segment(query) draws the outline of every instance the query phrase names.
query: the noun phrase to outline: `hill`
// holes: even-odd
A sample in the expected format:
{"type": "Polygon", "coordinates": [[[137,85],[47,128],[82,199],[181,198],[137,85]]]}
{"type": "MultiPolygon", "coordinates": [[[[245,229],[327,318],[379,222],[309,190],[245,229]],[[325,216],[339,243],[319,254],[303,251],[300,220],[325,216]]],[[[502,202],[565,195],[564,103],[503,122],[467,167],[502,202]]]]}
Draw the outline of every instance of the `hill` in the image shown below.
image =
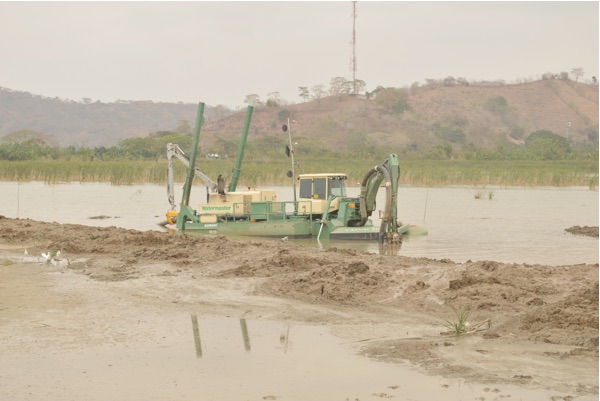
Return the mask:
{"type": "MultiPolygon", "coordinates": [[[[426,149],[443,144],[458,146],[469,144],[489,149],[504,141],[519,143],[531,133],[543,129],[569,138],[573,144],[588,145],[598,138],[598,86],[566,80],[543,80],[524,84],[496,86],[450,85],[437,84],[403,89],[382,89],[368,99],[364,96],[332,96],[303,103],[280,106],[255,106],[249,138],[250,142],[275,137],[286,138],[280,128],[290,117],[294,139],[303,147],[335,149],[358,149],[376,146],[400,150],[408,148],[426,149]]],[[[91,147],[116,145],[120,140],[135,136],[145,136],[156,131],[173,130],[185,121],[194,126],[197,105],[147,102],[83,103],[47,98],[1,88],[0,93],[0,136],[23,129],[29,129],[53,136],[59,144],[91,147]]],[[[221,152],[223,142],[236,141],[243,126],[244,112],[225,113],[207,105],[201,140],[201,147],[221,152]]]]}

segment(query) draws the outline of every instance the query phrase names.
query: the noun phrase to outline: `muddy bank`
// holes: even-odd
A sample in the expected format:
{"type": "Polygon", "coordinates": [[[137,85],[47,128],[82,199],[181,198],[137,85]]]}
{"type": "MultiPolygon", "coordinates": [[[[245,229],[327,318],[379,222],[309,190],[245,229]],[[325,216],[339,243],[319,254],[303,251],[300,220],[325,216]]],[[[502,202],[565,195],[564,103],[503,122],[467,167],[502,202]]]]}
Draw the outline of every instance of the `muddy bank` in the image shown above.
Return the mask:
{"type": "MultiPolygon", "coordinates": [[[[409,361],[425,371],[448,377],[458,377],[482,383],[508,383],[516,386],[549,388],[578,396],[598,394],[598,264],[555,266],[498,263],[493,261],[469,261],[465,263],[398,256],[393,257],[333,248],[325,250],[297,246],[279,241],[231,241],[221,237],[194,237],[155,232],[142,232],[111,227],[103,228],[0,218],[0,263],[7,269],[26,263],[37,263],[42,269],[50,269],[104,283],[115,293],[130,291],[124,284],[138,280],[167,279],[180,291],[175,294],[150,286],[144,288],[144,296],[135,294],[139,302],[158,307],[153,298],[175,297],[167,307],[182,310],[208,305],[207,312],[256,311],[256,305],[245,305],[242,299],[225,302],[218,296],[219,283],[234,283],[244,296],[283,300],[292,307],[283,310],[277,305],[261,304],[258,316],[327,325],[342,337],[354,343],[358,352],[375,359],[396,363],[409,361]],[[471,307],[470,324],[490,320],[481,330],[459,337],[440,335],[455,318],[452,308],[471,307]],[[185,296],[188,286],[209,282],[214,288],[205,291],[201,302],[185,296]],[[581,365],[588,374],[579,374],[581,365]],[[562,377],[555,374],[561,370],[566,372],[562,377]],[[41,255],[48,254],[47,262],[41,255]]],[[[5,321],[18,318],[20,312],[8,297],[2,297],[0,305],[5,321]]]]}
{"type": "Polygon", "coordinates": [[[599,237],[599,230],[598,226],[577,226],[579,225],[565,229],[565,231],[575,235],[580,235],[594,237],[599,237]]]}

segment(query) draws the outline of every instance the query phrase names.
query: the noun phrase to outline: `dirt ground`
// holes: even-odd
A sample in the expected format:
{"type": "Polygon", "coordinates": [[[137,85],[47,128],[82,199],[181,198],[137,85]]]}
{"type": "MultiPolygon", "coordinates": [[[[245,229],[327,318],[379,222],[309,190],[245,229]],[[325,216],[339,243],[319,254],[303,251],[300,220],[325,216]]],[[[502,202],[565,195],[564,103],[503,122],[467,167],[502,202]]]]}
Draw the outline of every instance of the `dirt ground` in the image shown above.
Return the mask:
{"type": "MultiPolygon", "coordinates": [[[[232,241],[222,237],[195,237],[156,232],[142,232],[111,227],[101,228],[0,217],[0,337],[5,353],[15,356],[49,345],[16,323],[49,309],[78,311],[80,318],[118,315],[119,303],[110,303],[108,299],[122,299],[146,309],[182,311],[193,309],[201,314],[243,315],[249,318],[281,320],[329,326],[334,334],[354,345],[356,352],[374,359],[394,363],[412,363],[414,368],[430,374],[493,385],[501,384],[558,391],[569,395],[559,399],[570,400],[582,396],[595,398],[598,394],[598,264],[551,266],[474,261],[455,263],[449,260],[385,256],[345,249],[315,249],[277,240],[253,241],[232,241]],[[470,307],[469,327],[479,329],[461,336],[442,334],[450,329],[443,323],[458,321],[454,311],[470,307]],[[90,290],[95,283],[103,283],[102,295],[90,290]],[[45,261],[41,253],[61,253],[53,259],[45,261]],[[162,285],[152,285],[160,277],[162,285]]],[[[111,320],[103,317],[104,330],[90,336],[84,324],[53,330],[48,318],[39,325],[47,325],[44,336],[52,337],[52,347],[61,350],[129,340],[134,331],[109,336],[111,320]]]]}

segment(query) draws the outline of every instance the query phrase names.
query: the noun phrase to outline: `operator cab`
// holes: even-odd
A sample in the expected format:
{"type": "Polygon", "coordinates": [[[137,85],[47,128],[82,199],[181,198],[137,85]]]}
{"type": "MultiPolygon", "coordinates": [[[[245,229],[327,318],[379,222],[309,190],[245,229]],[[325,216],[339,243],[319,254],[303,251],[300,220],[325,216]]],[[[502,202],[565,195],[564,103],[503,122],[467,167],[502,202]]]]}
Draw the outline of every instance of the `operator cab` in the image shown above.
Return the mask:
{"type": "Polygon", "coordinates": [[[329,196],[333,196],[329,209],[329,213],[338,210],[339,206],[339,197],[347,197],[345,183],[348,177],[344,174],[333,174],[302,174],[298,176],[299,184],[299,200],[298,204],[300,214],[311,213],[319,215],[324,214],[329,196]]]}

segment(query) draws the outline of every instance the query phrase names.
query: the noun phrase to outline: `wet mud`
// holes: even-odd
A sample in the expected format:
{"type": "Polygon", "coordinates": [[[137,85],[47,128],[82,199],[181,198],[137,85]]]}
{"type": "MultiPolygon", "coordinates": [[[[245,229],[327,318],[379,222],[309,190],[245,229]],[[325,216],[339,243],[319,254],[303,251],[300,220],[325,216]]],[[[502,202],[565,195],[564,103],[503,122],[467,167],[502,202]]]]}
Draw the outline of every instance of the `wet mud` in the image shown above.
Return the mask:
{"type": "Polygon", "coordinates": [[[494,389],[519,396],[518,390],[540,389],[556,399],[594,399],[598,393],[598,264],[552,266],[475,261],[456,263],[446,259],[439,260],[380,255],[348,249],[314,249],[280,241],[232,241],[222,237],[194,237],[155,232],[46,223],[24,219],[0,218],[0,340],[6,345],[5,354],[11,358],[25,357],[46,346],[58,353],[65,350],[79,350],[148,341],[152,336],[123,326],[125,318],[132,327],[136,324],[122,308],[142,308],[152,314],[193,313],[199,317],[211,315],[324,326],[362,357],[395,365],[407,365],[426,374],[481,385],[489,391],[484,399],[495,399],[494,389]],[[486,321],[491,323],[464,336],[441,335],[448,330],[447,323],[457,319],[452,310],[466,305],[470,308],[469,324],[486,321]],[[64,318],[71,312],[80,317],[79,323],[64,318]],[[102,329],[88,327],[92,318],[102,329]]]}

